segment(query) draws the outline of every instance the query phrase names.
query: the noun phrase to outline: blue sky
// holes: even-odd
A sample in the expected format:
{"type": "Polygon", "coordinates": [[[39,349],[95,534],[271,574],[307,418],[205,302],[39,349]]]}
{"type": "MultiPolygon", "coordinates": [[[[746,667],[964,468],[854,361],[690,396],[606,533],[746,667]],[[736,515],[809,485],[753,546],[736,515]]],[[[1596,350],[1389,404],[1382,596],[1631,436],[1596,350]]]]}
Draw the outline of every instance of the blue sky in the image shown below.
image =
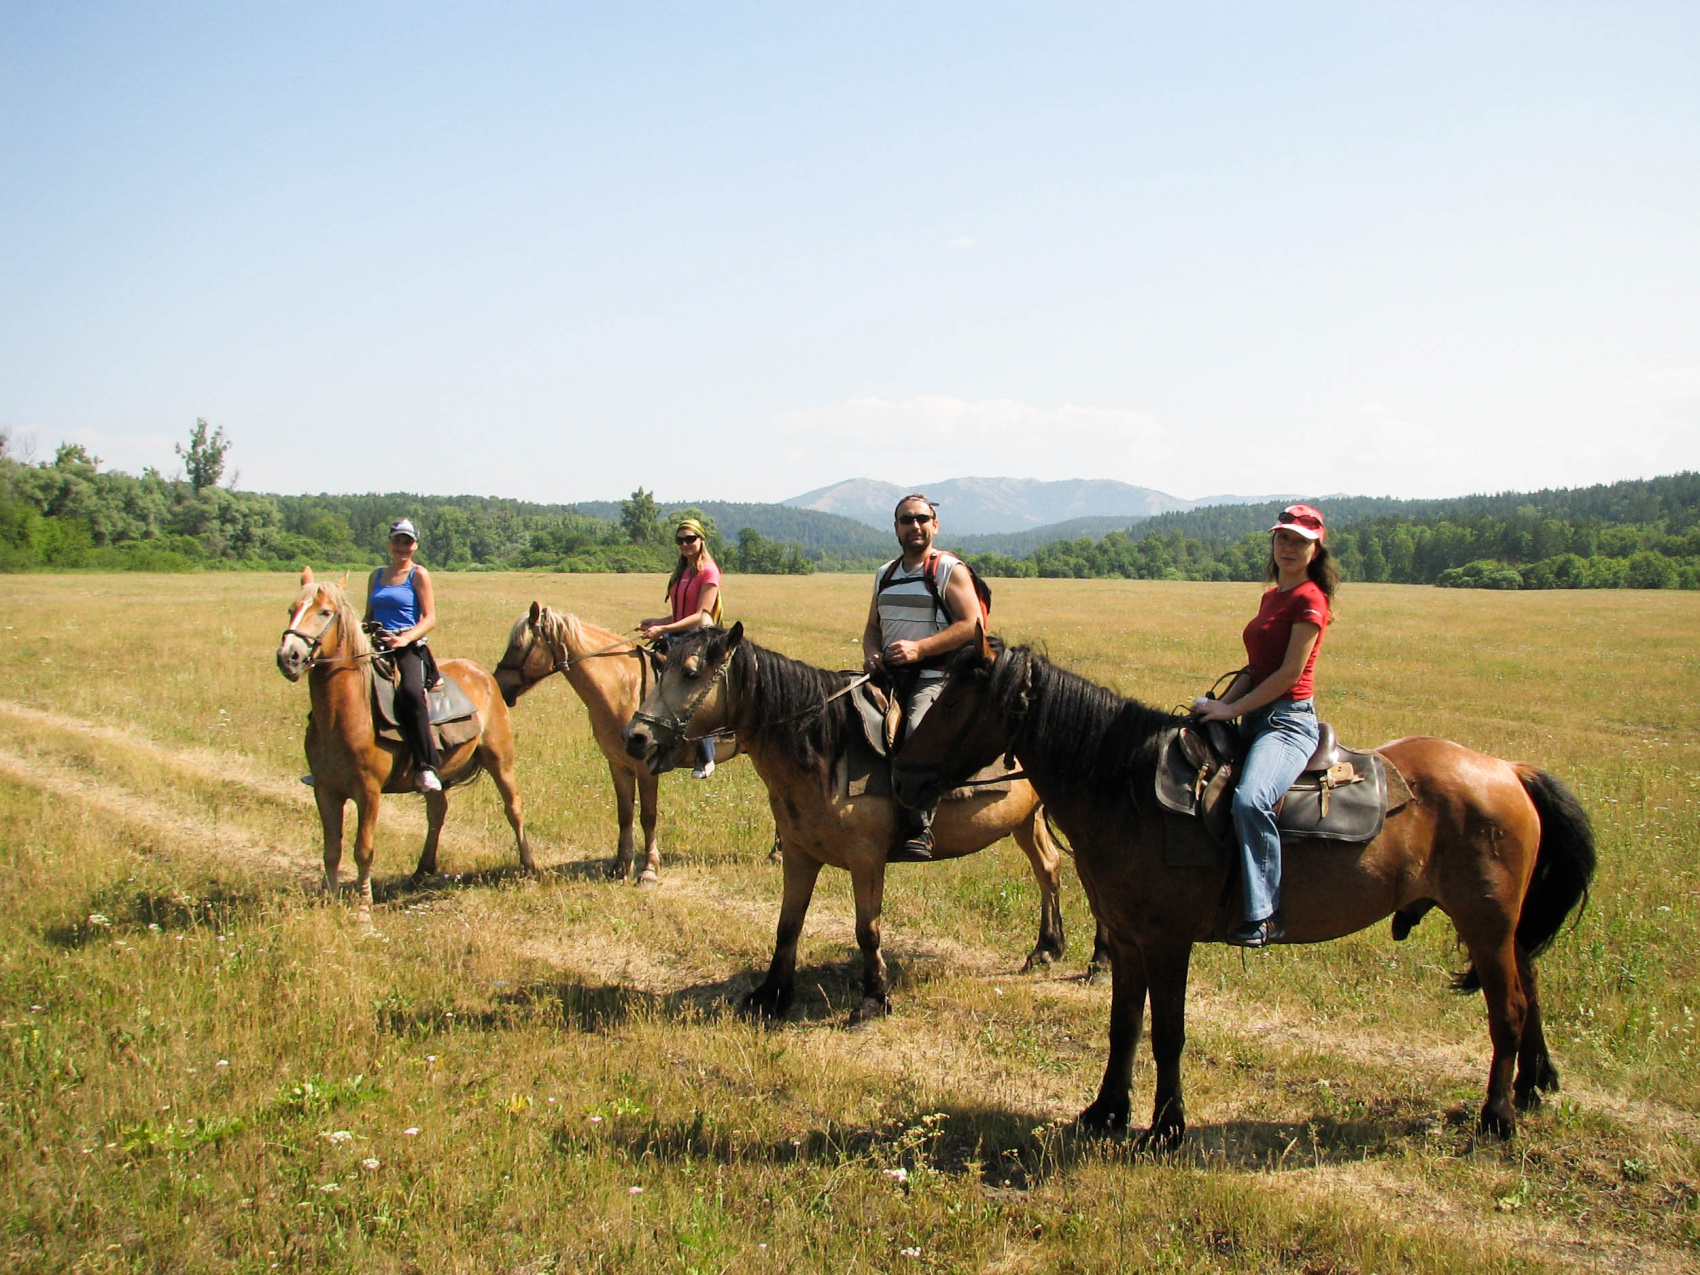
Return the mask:
{"type": "Polygon", "coordinates": [[[423,490],[566,500],[619,497],[640,483],[668,498],[776,500],[856,474],[909,483],[968,474],[1113,478],[1182,495],[1299,490],[1416,496],[1580,484],[1700,467],[1700,6],[1690,4],[800,5],[0,5],[0,424],[42,458],[77,440],[120,469],[175,468],[171,448],[200,416],[227,429],[243,487],[277,491],[423,490]]]}

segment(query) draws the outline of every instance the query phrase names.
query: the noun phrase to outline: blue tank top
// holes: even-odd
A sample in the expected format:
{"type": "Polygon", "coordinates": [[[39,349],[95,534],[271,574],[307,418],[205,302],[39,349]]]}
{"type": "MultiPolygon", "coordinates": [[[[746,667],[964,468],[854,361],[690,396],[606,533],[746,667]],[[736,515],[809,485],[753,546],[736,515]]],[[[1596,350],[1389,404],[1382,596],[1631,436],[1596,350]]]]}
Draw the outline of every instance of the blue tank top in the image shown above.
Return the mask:
{"type": "Polygon", "coordinates": [[[379,586],[384,570],[376,571],[371,580],[369,605],[373,618],[389,632],[399,632],[413,627],[420,620],[417,594],[413,584],[414,566],[403,581],[394,585],[379,586]]]}

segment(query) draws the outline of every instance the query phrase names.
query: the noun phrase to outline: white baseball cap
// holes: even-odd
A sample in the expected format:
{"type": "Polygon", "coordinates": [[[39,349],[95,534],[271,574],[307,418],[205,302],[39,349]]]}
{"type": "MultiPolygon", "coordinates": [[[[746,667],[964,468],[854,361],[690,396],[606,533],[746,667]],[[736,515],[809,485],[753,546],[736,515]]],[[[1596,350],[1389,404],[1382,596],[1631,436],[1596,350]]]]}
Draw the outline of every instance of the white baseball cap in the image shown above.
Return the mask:
{"type": "Polygon", "coordinates": [[[403,517],[391,524],[388,533],[391,538],[400,535],[411,539],[417,543],[419,539],[417,528],[411,519],[403,517]]]}

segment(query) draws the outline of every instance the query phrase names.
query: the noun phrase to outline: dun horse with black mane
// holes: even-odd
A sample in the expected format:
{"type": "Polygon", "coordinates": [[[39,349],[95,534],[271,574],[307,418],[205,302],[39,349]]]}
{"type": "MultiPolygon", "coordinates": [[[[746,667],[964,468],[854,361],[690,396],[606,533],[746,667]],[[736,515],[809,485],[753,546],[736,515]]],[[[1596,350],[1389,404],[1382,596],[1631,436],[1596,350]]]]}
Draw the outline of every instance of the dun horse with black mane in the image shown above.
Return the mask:
{"type": "MultiPolygon", "coordinates": [[[[888,795],[850,795],[836,790],[832,771],[861,724],[847,695],[855,675],[818,669],[748,642],[739,623],[730,630],[700,629],[674,638],[663,677],[625,733],[628,751],[655,767],[682,738],[731,733],[766,785],[782,845],[784,889],[775,949],[766,979],[743,999],[745,1010],[764,1015],[783,1015],[793,996],[797,942],[821,866],[831,864],[851,873],[855,900],[857,941],[864,959],[862,997],[850,1016],[852,1025],[888,1011],[889,989],[881,947],[881,916],[886,864],[897,830],[895,802],[888,795]]],[[[1060,851],[1044,825],[1039,800],[1024,778],[941,805],[935,825],[936,859],[972,854],[1011,834],[1028,857],[1041,891],[1040,930],[1026,967],[1049,963],[1065,950],[1060,907],[1060,851]]]]}
{"type": "MultiPolygon", "coordinates": [[[[1166,822],[1153,796],[1159,742],[1179,721],[1055,666],[1025,647],[1007,649],[983,639],[958,656],[939,699],[903,751],[907,766],[898,772],[900,798],[911,802],[1013,749],[1074,852],[1077,868],[1110,948],[1113,982],[1108,1061],[1098,1096],[1080,1115],[1081,1125],[1100,1131],[1127,1127],[1132,1071],[1148,995],[1157,1076],[1152,1123],[1139,1144],[1154,1151],[1179,1145],[1185,1129],[1181,1076],[1187,978],[1192,947],[1217,935],[1224,895],[1236,887],[1227,867],[1169,866],[1165,858],[1166,822]]],[[[1398,912],[1407,927],[1433,906],[1451,918],[1472,963],[1455,985],[1484,991],[1493,1056],[1479,1129],[1488,1136],[1510,1137],[1516,1116],[1558,1083],[1543,1034],[1533,963],[1585,899],[1596,861],[1591,827],[1577,800],[1556,778],[1531,766],[1500,760],[1438,738],[1411,737],[1375,750],[1399,769],[1414,798],[1388,814],[1382,833],[1366,844],[1305,840],[1287,847],[1281,893],[1288,943],[1336,939],[1398,912]]]]}
{"type": "MultiPolygon", "coordinates": [[[[368,916],[372,903],[371,870],[381,793],[413,792],[411,759],[405,745],[378,738],[373,713],[374,652],[340,583],[316,582],[307,568],[276,656],[279,669],[292,683],[308,673],[312,706],[304,745],[323,829],[325,889],[337,891],[346,802],[354,800],[358,814],[355,849],[359,906],[368,916]]],[[[445,788],[472,781],[481,770],[489,772],[501,795],[525,871],[537,871],[524,832],[523,809],[514,774],[514,739],[507,711],[491,675],[470,660],[443,660],[438,668],[463,688],[477,710],[479,734],[456,747],[445,749],[439,773],[445,788]]],[[[428,829],[414,882],[435,873],[438,842],[448,803],[445,791],[425,793],[428,829]]]]}

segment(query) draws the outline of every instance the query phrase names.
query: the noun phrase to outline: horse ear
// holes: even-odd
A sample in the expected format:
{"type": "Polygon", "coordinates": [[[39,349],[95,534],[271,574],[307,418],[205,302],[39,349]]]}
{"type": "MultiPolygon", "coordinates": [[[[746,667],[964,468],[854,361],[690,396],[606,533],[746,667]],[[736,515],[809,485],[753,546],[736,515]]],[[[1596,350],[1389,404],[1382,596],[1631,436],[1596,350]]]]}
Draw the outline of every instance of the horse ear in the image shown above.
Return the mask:
{"type": "Polygon", "coordinates": [[[301,584],[306,585],[314,582],[314,574],[310,566],[304,566],[302,570],[301,579],[301,584]]]}
{"type": "Polygon", "coordinates": [[[345,587],[347,584],[349,576],[349,571],[345,569],[338,582],[339,587],[345,587]]]}
{"type": "Polygon", "coordinates": [[[982,661],[988,665],[995,663],[996,656],[989,641],[989,635],[986,630],[983,620],[976,619],[976,641],[982,661]]]}
{"type": "Polygon", "coordinates": [[[529,622],[531,626],[536,627],[539,623],[541,611],[541,604],[534,600],[531,604],[529,615],[529,622]]]}
{"type": "Polygon", "coordinates": [[[726,648],[729,653],[740,644],[744,636],[744,627],[741,620],[736,622],[728,634],[726,648]]]}

